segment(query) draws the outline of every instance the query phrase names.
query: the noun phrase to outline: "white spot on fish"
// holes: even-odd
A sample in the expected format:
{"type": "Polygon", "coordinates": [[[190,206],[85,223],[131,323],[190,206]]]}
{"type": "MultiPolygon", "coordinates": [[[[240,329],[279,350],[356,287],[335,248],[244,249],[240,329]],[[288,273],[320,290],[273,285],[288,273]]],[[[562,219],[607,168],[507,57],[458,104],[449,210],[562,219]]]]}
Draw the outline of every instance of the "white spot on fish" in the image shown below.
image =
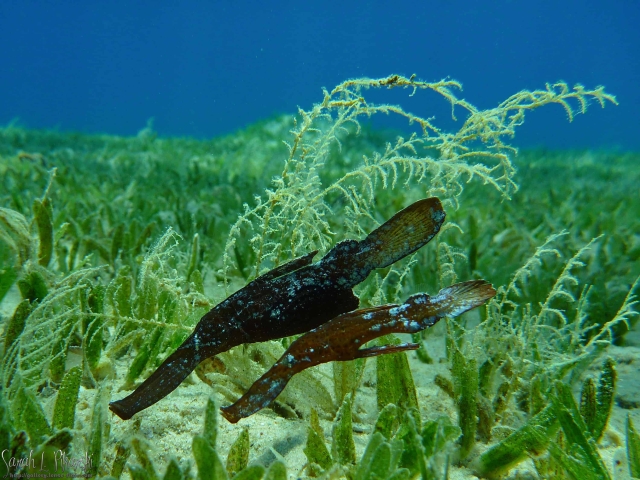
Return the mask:
{"type": "Polygon", "coordinates": [[[416,321],[406,321],[404,322],[405,328],[406,328],[414,332],[419,330],[422,328],[421,324],[416,321]]]}
{"type": "Polygon", "coordinates": [[[409,305],[405,304],[402,305],[391,309],[390,308],[389,313],[393,316],[395,316],[400,314],[406,311],[409,307],[409,305]]]}

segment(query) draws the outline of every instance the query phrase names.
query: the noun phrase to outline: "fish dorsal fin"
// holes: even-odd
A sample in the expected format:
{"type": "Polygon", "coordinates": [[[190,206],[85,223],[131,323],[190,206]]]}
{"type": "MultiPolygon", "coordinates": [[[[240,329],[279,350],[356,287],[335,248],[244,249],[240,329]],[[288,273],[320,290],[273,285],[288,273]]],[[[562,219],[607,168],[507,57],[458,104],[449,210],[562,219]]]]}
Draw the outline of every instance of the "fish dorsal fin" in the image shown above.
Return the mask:
{"type": "Polygon", "coordinates": [[[270,281],[274,279],[290,273],[306,266],[311,265],[313,261],[313,257],[317,254],[318,250],[314,250],[314,251],[294,259],[266,272],[255,279],[250,283],[270,281]]]}

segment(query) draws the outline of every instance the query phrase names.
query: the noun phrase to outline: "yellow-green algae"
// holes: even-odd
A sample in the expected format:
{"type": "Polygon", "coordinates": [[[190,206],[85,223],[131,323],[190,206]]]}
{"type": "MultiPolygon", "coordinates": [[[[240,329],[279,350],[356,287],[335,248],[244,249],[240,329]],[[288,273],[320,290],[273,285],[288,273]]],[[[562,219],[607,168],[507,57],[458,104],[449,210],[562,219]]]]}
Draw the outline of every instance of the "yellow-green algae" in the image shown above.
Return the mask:
{"type": "Polygon", "coordinates": [[[328,478],[460,478],[474,474],[566,478],[604,478],[638,473],[638,411],[640,400],[622,392],[631,375],[620,374],[615,398],[614,361],[601,359],[602,354],[621,359],[619,369],[638,369],[637,347],[616,348],[632,338],[640,251],[639,155],[633,153],[517,151],[506,143],[531,109],[558,102],[571,118],[595,101],[603,107],[616,101],[600,87],[593,90],[558,83],[533,92],[518,92],[494,109],[479,110],[457,96],[460,85],[453,81],[427,83],[395,75],[382,80],[349,80],[330,91],[311,110],[264,121],[236,134],[208,141],[158,138],[148,126],[133,138],[32,131],[13,125],[0,129],[0,284],[2,348],[0,415],[0,449],[19,459],[33,451],[50,462],[61,449],[71,458],[92,455],[92,474],[121,478],[280,478],[313,475],[328,478]],[[448,225],[433,245],[368,280],[358,291],[363,306],[390,302],[417,291],[434,292],[459,278],[484,277],[501,290],[486,309],[422,336],[423,350],[416,355],[360,363],[318,367],[295,378],[271,409],[233,427],[218,419],[214,404],[232,403],[282,352],[291,340],[238,347],[199,367],[193,378],[163,402],[126,423],[112,417],[105,405],[148,375],[182,340],[205,311],[259,273],[301,253],[359,236],[402,207],[427,195],[438,195],[448,209],[448,225]],[[367,103],[367,88],[407,88],[407,95],[429,93],[450,102],[460,131],[444,133],[425,113],[411,114],[397,106],[367,103]],[[377,113],[398,115],[416,129],[404,138],[367,128],[360,122],[377,113]],[[413,400],[382,405],[392,398],[413,400]],[[384,381],[391,373],[404,381],[384,381]],[[606,425],[613,406],[612,429],[606,425]]]}

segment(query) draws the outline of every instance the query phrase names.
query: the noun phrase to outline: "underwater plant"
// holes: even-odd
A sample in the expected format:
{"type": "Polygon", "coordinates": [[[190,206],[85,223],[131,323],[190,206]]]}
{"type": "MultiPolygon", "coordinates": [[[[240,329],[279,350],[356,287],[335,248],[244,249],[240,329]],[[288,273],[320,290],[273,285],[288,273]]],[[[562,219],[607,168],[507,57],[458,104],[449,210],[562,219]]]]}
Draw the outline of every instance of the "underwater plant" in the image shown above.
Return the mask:
{"type": "MultiPolygon", "coordinates": [[[[0,447],[18,461],[33,452],[52,460],[58,451],[70,457],[87,451],[95,475],[141,479],[168,478],[287,478],[287,474],[339,478],[445,478],[453,470],[492,477],[527,466],[532,476],[607,478],[613,468],[602,456],[615,384],[613,363],[598,360],[637,320],[638,206],[624,207],[598,183],[603,175],[629,193],[637,181],[637,157],[529,152],[518,159],[508,142],[528,111],[555,102],[570,116],[585,112],[591,99],[603,106],[616,100],[601,87],[591,90],[559,83],[531,92],[519,92],[492,109],[480,110],[457,96],[461,85],[451,80],[430,83],[395,75],[386,78],[349,80],[324,93],[322,102],[296,116],[269,120],[230,137],[205,142],[158,138],[147,129],[134,139],[28,131],[12,125],[0,130],[0,284],[2,348],[0,406],[0,447]],[[326,255],[335,239],[363,238],[404,206],[436,195],[450,215],[430,249],[422,249],[373,274],[355,289],[361,307],[397,302],[419,291],[435,292],[466,278],[486,278],[498,287],[496,298],[476,315],[448,319],[442,331],[414,334],[410,341],[421,346],[417,358],[403,353],[317,366],[297,374],[268,409],[235,425],[217,421],[216,405],[235,402],[299,339],[292,337],[232,348],[199,366],[184,387],[171,394],[168,408],[142,412],[126,425],[108,413],[108,401],[132,390],[183,343],[203,315],[234,291],[312,250],[326,255]],[[426,116],[412,115],[399,106],[370,103],[364,94],[369,89],[404,88],[413,95],[430,92],[445,99],[462,122],[458,132],[445,132],[426,116]],[[360,124],[378,112],[401,117],[416,129],[411,135],[393,140],[360,124]],[[292,448],[272,438],[267,444],[259,434],[278,420],[288,429],[303,428],[302,438],[292,448]],[[441,393],[427,399],[417,379],[430,374],[441,393]],[[563,179],[579,174],[590,187],[568,194],[563,179]],[[569,388],[583,384],[579,408],[569,388]],[[292,123],[291,141],[280,145],[292,123]],[[97,181],[97,172],[108,173],[108,181],[97,181]],[[593,376],[592,365],[608,373],[593,376]],[[442,355],[435,346],[447,344],[442,355]]],[[[626,429],[629,474],[637,475],[637,434],[630,419],[626,429]]],[[[387,335],[366,346],[402,349],[403,340],[387,335]]],[[[16,463],[10,473],[28,470],[16,463]]]]}

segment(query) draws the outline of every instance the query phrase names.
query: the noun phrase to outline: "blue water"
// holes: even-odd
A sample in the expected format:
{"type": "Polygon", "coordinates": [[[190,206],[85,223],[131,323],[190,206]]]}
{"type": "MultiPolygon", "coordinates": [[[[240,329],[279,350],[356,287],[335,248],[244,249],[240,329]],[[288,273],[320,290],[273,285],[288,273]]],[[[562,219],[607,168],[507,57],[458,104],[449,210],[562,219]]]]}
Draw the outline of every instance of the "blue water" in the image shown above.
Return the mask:
{"type": "MultiPolygon", "coordinates": [[[[238,1],[138,1],[82,2],[78,1],[1,1],[0,6],[0,125],[17,118],[26,127],[133,135],[154,116],[154,129],[164,136],[191,136],[203,138],[229,133],[270,115],[294,112],[298,105],[306,109],[321,99],[321,86],[331,87],[350,77],[416,73],[420,78],[431,81],[449,76],[464,83],[464,97],[479,107],[489,108],[522,88],[533,89],[560,79],[590,87],[603,84],[618,97],[621,106],[596,107],[570,124],[560,106],[549,106],[530,115],[515,139],[519,147],[640,149],[640,1],[634,0],[425,1],[391,1],[349,2],[344,0],[248,2],[238,1]]],[[[402,92],[389,98],[413,112],[447,122],[449,111],[437,98],[424,94],[409,98],[402,92]]]]}

